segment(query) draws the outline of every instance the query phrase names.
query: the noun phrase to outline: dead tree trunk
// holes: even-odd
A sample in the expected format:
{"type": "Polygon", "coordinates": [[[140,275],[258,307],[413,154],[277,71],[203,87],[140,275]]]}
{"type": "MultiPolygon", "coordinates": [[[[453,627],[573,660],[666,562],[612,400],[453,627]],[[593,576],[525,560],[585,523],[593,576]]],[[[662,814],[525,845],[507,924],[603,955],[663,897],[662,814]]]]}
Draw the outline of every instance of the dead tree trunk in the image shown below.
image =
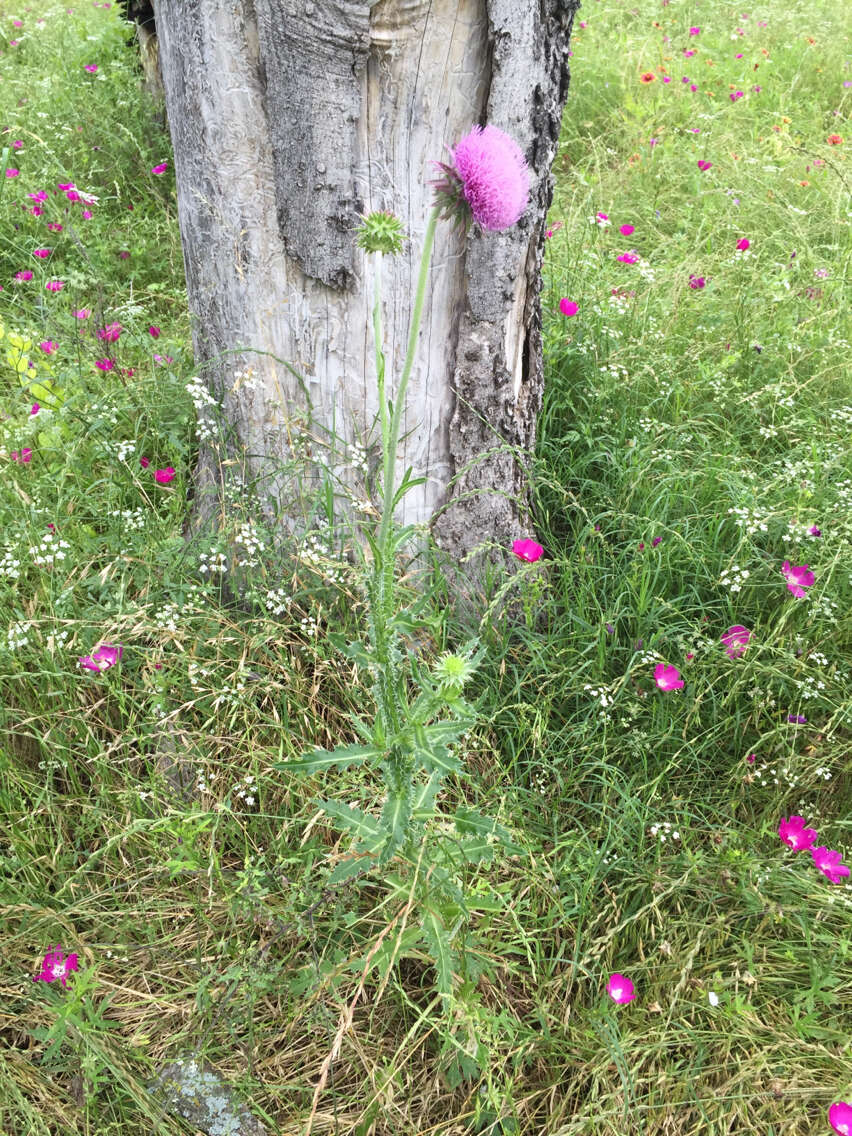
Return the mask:
{"type": "MultiPolygon", "coordinates": [[[[438,228],[418,357],[409,387],[399,462],[428,480],[406,497],[398,515],[400,522],[430,524],[439,545],[456,560],[487,541],[504,547],[531,530],[526,508],[524,455],[532,450],[543,385],[539,292],[546,212],[552,199],[552,170],[568,83],[568,42],[577,0],[155,0],[169,122],[174,146],[179,212],[197,359],[270,503],[287,498],[280,470],[291,455],[292,420],[310,404],[315,420],[350,443],[365,436],[378,412],[371,320],[373,263],[354,243],[360,214],[383,209],[399,216],[410,238],[402,255],[383,262],[383,315],[390,396],[404,357],[422,239],[433,197],[434,160],[447,160],[446,149],[477,124],[495,124],[516,139],[531,168],[531,200],[519,224],[504,232],[462,235],[443,222],[438,228]],[[234,384],[234,371],[249,366],[257,375],[254,386],[234,384]],[[305,380],[304,387],[280,362],[290,363],[305,380]]],[[[197,474],[199,516],[216,507],[224,474],[219,450],[205,444],[197,474]]],[[[336,458],[353,484],[345,452],[336,458]]]]}

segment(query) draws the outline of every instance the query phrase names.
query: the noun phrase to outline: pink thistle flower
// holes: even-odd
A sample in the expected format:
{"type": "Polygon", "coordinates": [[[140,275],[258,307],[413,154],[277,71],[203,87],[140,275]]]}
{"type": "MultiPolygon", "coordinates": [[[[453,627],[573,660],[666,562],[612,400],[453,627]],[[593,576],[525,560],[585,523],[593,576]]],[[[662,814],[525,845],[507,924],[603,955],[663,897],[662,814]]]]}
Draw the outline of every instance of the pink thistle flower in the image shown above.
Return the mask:
{"type": "Polygon", "coordinates": [[[159,337],[161,333],[161,329],[157,326],[153,325],[148,328],[149,334],[155,339],[159,337]]]}
{"type": "Polygon", "coordinates": [[[53,250],[49,248],[41,248],[33,250],[32,255],[37,258],[41,259],[45,259],[49,258],[53,250]]]}
{"type": "Polygon", "coordinates": [[[611,975],[606,987],[606,992],[612,1000],[618,1004],[623,1004],[628,1003],[635,998],[635,988],[633,982],[625,976],[616,972],[611,975]]]}
{"type": "Polygon", "coordinates": [[[59,280],[50,280],[45,285],[45,290],[52,292],[60,292],[64,287],[64,282],[59,280]]]}
{"type": "Polygon", "coordinates": [[[518,557],[528,562],[534,562],[540,558],[543,553],[543,547],[532,539],[514,540],[512,547],[513,553],[518,557]]]}
{"type": "Polygon", "coordinates": [[[166,161],[151,168],[151,173],[155,175],[160,175],[164,173],[167,169],[168,161],[166,161]]]}
{"type": "Polygon", "coordinates": [[[631,235],[634,231],[634,226],[630,224],[623,224],[619,230],[622,235],[627,236],[631,235]]]}
{"type": "Polygon", "coordinates": [[[750,242],[748,238],[741,238],[737,243],[736,248],[740,251],[744,251],[748,250],[750,246],[750,242]]]}
{"type": "Polygon", "coordinates": [[[572,317],[576,315],[579,309],[578,303],[567,298],[562,298],[559,303],[559,309],[562,314],[567,317],[572,317]]]}
{"type": "Polygon", "coordinates": [[[704,160],[698,160],[697,163],[698,169],[703,172],[708,170],[712,167],[712,163],[708,161],[704,160]]]}
{"type": "Polygon", "coordinates": [[[752,631],[741,625],[734,625],[727,630],[725,634],[721,637],[721,641],[725,646],[726,652],[731,659],[739,658],[744,654],[752,635],[752,631]]]}
{"type": "Polygon", "coordinates": [[[841,853],[836,850],[829,850],[825,845],[810,849],[816,867],[833,883],[840,883],[842,877],[850,876],[850,868],[841,862],[841,853]]]}
{"type": "Polygon", "coordinates": [[[33,272],[29,270],[22,270],[15,274],[15,280],[25,282],[33,279],[33,272]]]}
{"type": "Polygon", "coordinates": [[[100,340],[114,342],[118,340],[123,330],[119,323],[113,323],[98,331],[97,335],[100,340]]]}
{"type": "Polygon", "coordinates": [[[798,598],[802,598],[806,595],[804,589],[813,585],[815,581],[815,576],[809,569],[808,565],[797,566],[791,566],[788,560],[783,562],[782,572],[787,582],[787,589],[798,598]]]}
{"type": "Polygon", "coordinates": [[[852,1105],[846,1102],[840,1101],[831,1105],[828,1112],[828,1119],[832,1127],[839,1136],[852,1136],[852,1105]]]}
{"type": "Polygon", "coordinates": [[[47,982],[60,981],[63,988],[67,988],[67,977],[69,973],[78,971],[78,955],[74,953],[65,956],[62,948],[58,945],[54,948],[47,952],[43,960],[40,973],[34,977],[34,981],[43,981],[47,982]]]}
{"type": "Polygon", "coordinates": [[[673,666],[661,663],[654,667],[654,678],[659,689],[666,691],[683,688],[685,684],[677,668],[673,666]]]}
{"type": "Polygon", "coordinates": [[[452,165],[434,162],[447,176],[432,183],[436,191],[436,201],[442,208],[442,217],[455,217],[457,223],[463,223],[469,214],[485,230],[495,231],[505,229],[516,223],[526,208],[529,197],[529,171],[523,154],[516,142],[499,128],[489,124],[483,128],[477,125],[450,150],[452,165]]]}
{"type": "Polygon", "coordinates": [[[83,667],[100,673],[114,665],[120,660],[123,654],[123,646],[105,643],[99,645],[90,656],[79,657],[79,662],[83,667]]]}
{"type": "Polygon", "coordinates": [[[778,828],[778,834],[782,841],[795,851],[806,850],[812,847],[817,837],[816,830],[805,827],[804,820],[801,816],[792,815],[788,818],[782,817],[778,828]]]}
{"type": "Polygon", "coordinates": [[[57,352],[58,346],[55,341],[47,340],[39,343],[39,347],[45,354],[49,355],[57,352]]]}
{"type": "Polygon", "coordinates": [[[95,367],[106,372],[113,370],[115,366],[115,361],[108,358],[95,360],[95,367]]]}
{"type": "Polygon", "coordinates": [[[629,252],[618,255],[616,259],[620,262],[628,264],[636,264],[640,258],[634,249],[629,252]]]}
{"type": "Polygon", "coordinates": [[[97,73],[98,69],[98,65],[94,64],[88,64],[84,66],[84,70],[89,73],[93,74],[97,73]]]}
{"type": "Polygon", "coordinates": [[[162,484],[166,484],[172,481],[176,475],[173,467],[165,467],[167,468],[155,470],[154,476],[155,481],[162,484]]]}

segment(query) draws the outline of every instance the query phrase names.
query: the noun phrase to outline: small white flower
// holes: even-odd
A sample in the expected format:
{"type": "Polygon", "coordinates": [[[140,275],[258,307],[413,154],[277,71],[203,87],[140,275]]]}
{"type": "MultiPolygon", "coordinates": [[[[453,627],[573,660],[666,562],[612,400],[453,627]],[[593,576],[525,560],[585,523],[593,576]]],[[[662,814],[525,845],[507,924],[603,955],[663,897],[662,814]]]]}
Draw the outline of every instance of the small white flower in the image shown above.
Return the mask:
{"type": "Polygon", "coordinates": [[[708,991],[708,998],[709,1002],[712,1007],[717,1007],[720,1001],[719,996],[713,991],[708,991]]]}

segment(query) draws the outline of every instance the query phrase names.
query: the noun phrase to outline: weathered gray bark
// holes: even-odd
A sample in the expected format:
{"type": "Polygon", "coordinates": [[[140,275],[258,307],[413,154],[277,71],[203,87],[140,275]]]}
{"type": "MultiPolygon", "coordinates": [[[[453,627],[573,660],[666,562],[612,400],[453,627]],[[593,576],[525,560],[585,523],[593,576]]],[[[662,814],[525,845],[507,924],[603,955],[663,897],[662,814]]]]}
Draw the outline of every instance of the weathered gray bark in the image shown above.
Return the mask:
{"type": "MultiPolygon", "coordinates": [[[[504,233],[471,232],[465,239],[447,223],[439,225],[418,357],[409,387],[399,462],[428,480],[405,498],[398,517],[404,523],[430,523],[440,546],[457,559],[487,540],[503,546],[531,531],[525,509],[524,454],[532,449],[542,389],[539,289],[545,218],[553,194],[551,173],[568,81],[568,45],[575,0],[155,0],[161,60],[175,156],[179,212],[197,357],[270,499],[287,499],[280,468],[291,455],[289,422],[308,403],[300,384],[279,361],[287,361],[303,375],[315,419],[349,441],[364,436],[378,413],[371,319],[374,264],[354,243],[360,214],[383,209],[400,216],[410,239],[401,257],[383,259],[383,312],[390,395],[404,359],[413,294],[437,161],[474,124],[493,123],[516,139],[531,166],[531,201],[519,224],[504,233]],[[260,378],[258,388],[233,390],[235,369],[250,365],[260,378]]],[[[203,514],[205,492],[215,495],[224,471],[214,448],[207,447],[197,472],[203,514]]]]}

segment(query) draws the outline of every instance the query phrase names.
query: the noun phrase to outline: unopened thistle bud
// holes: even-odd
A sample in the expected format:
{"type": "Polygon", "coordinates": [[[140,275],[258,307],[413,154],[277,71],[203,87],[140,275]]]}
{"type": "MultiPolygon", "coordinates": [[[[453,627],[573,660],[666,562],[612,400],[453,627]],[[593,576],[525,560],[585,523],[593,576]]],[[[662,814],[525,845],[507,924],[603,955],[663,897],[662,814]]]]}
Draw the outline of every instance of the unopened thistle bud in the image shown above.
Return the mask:
{"type": "Polygon", "coordinates": [[[366,251],[394,255],[401,253],[404,234],[400,220],[391,213],[377,211],[361,217],[363,222],[357,231],[357,244],[366,251]]]}

